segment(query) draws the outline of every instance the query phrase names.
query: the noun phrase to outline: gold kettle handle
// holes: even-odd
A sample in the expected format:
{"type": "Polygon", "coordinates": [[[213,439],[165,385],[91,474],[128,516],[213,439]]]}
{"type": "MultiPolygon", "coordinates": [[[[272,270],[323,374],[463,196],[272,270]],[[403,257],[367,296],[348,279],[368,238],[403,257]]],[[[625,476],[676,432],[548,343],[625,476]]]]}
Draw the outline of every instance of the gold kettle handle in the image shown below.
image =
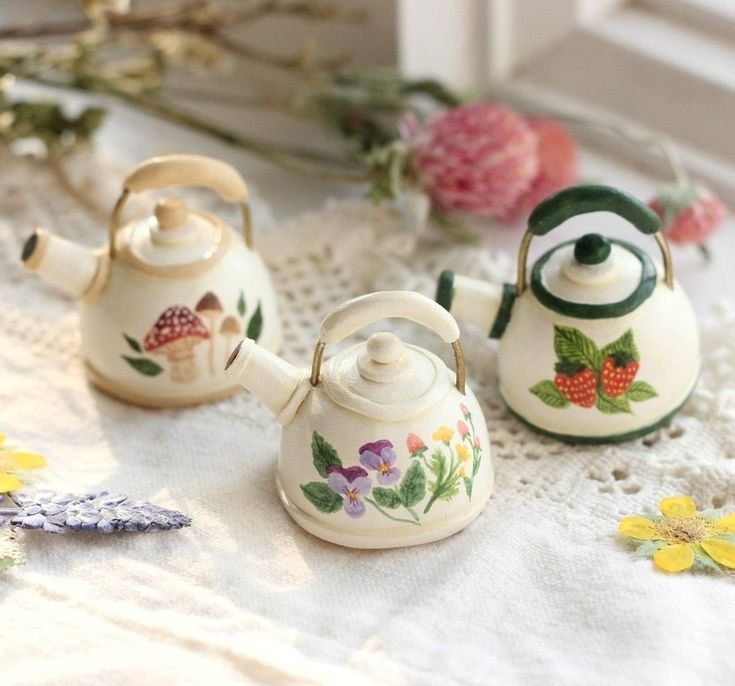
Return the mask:
{"type": "Polygon", "coordinates": [[[665,270],[664,281],[669,288],[673,288],[673,267],[668,243],[661,230],[661,220],[653,210],[632,195],[608,186],[588,184],[567,188],[544,199],[532,212],[528,221],[528,228],[521,242],[518,257],[516,293],[520,296],[526,289],[527,260],[530,244],[534,236],[545,235],[571,217],[592,212],[605,211],[613,213],[625,219],[643,233],[653,235],[660,248],[665,270]]]}
{"type": "Polygon", "coordinates": [[[109,226],[109,253],[111,258],[115,256],[115,239],[120,226],[120,219],[125,205],[130,195],[151,189],[175,186],[197,186],[215,190],[224,201],[240,204],[243,222],[243,234],[246,245],[251,249],[253,244],[251,219],[247,186],[238,171],[226,162],[200,155],[177,154],[151,158],[140,165],[130,173],[123,183],[123,190],[114,207],[109,226]]]}
{"type": "Polygon", "coordinates": [[[350,300],[337,307],[325,317],[321,324],[319,340],[314,351],[311,373],[311,384],[316,387],[319,382],[323,353],[327,344],[337,343],[362,328],[374,322],[389,318],[404,318],[425,326],[433,331],[452,347],[456,366],[456,387],[464,396],[465,392],[465,362],[462,347],[459,340],[460,334],[456,321],[449,312],[428,297],[414,291],[382,291],[361,296],[350,300]]]}

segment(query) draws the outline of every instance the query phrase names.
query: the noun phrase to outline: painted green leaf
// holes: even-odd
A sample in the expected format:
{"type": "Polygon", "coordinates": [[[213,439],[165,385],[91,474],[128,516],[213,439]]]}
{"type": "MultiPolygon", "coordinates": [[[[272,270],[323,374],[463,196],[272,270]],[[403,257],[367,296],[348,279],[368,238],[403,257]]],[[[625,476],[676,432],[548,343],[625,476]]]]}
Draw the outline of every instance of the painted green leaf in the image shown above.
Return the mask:
{"type": "Polygon", "coordinates": [[[124,333],[123,334],[124,338],[132,350],[138,353],[142,353],[143,351],[138,341],[124,333]]]}
{"type": "Polygon", "coordinates": [[[145,358],[136,358],[125,356],[121,357],[134,369],[145,376],[154,377],[164,371],[162,367],[152,360],[145,358]]]}
{"type": "Polygon", "coordinates": [[[312,438],[311,446],[313,461],[315,467],[320,476],[324,478],[328,477],[327,468],[331,465],[335,465],[341,467],[342,463],[336,451],[331,444],[318,433],[314,432],[312,438]]]}
{"type": "Polygon", "coordinates": [[[628,388],[625,394],[628,399],[635,402],[639,402],[647,400],[657,396],[655,389],[651,385],[644,381],[634,381],[628,388]]]}
{"type": "Polygon", "coordinates": [[[624,395],[613,398],[610,397],[598,392],[597,396],[596,405],[597,409],[606,414],[627,413],[632,414],[632,412],[629,401],[624,395]]]}
{"type": "Polygon", "coordinates": [[[529,389],[531,393],[537,396],[546,404],[555,408],[563,408],[568,406],[570,402],[559,390],[553,382],[549,380],[545,380],[538,383],[529,389]]]}
{"type": "Polygon", "coordinates": [[[398,489],[402,503],[405,507],[410,507],[418,503],[424,498],[426,491],[426,476],[423,468],[420,462],[414,461],[407,471],[400,484],[398,489]]]}
{"type": "Polygon", "coordinates": [[[244,317],[246,310],[246,304],[244,296],[244,293],[241,289],[237,304],[237,310],[240,316],[240,317],[244,317]]]}
{"type": "Polygon", "coordinates": [[[257,342],[261,334],[263,325],[263,320],[260,303],[259,303],[247,326],[247,337],[257,342]]]}
{"type": "Polygon", "coordinates": [[[341,509],[343,501],[341,496],[330,489],[326,483],[320,482],[311,482],[305,485],[301,485],[301,489],[305,497],[320,511],[326,513],[334,513],[341,509]]]}
{"type": "Polygon", "coordinates": [[[632,330],[628,329],[622,336],[611,343],[603,347],[601,354],[602,359],[617,353],[624,353],[628,355],[634,360],[639,361],[640,357],[639,352],[635,344],[632,330]]]}
{"type": "Polygon", "coordinates": [[[580,331],[574,328],[555,325],[554,328],[555,332],[554,343],[555,352],[560,360],[579,363],[596,370],[599,369],[601,362],[601,355],[595,343],[580,331]]]}
{"type": "Polygon", "coordinates": [[[381,506],[391,509],[395,509],[401,505],[401,496],[395,490],[382,487],[376,487],[372,489],[372,494],[375,501],[381,506]]]}
{"type": "Polygon", "coordinates": [[[469,499],[472,495],[472,480],[468,477],[464,477],[464,484],[466,493],[469,499]]]}
{"type": "Polygon", "coordinates": [[[441,450],[435,450],[432,454],[431,461],[429,466],[431,471],[437,477],[437,481],[441,481],[444,477],[446,469],[446,458],[444,454],[441,450]]]}

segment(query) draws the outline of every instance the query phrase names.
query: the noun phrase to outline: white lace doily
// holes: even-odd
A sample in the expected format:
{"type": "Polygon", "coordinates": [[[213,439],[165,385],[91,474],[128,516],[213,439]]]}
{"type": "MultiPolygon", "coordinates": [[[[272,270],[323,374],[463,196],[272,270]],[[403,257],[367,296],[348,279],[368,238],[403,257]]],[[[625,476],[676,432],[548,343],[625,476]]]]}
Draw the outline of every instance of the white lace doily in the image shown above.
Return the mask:
{"type": "MultiPolygon", "coordinates": [[[[571,447],[530,433],[503,410],[494,384],[495,346],[476,330],[463,330],[469,381],[483,405],[493,446],[497,490],[481,517],[461,535],[417,549],[367,552],[343,549],[316,540],[293,525],[278,502],[272,477],[280,427],[265,409],[249,394],[187,410],[150,411],[125,405],[95,391],[85,380],[80,359],[75,303],[20,268],[18,256],[25,236],[38,224],[91,246],[104,241],[104,219],[93,219],[60,189],[54,177],[38,163],[2,156],[3,181],[0,192],[0,430],[47,454],[49,464],[36,483],[64,491],[114,490],[184,511],[195,519],[191,529],[169,534],[107,538],[22,536],[29,563],[0,580],[0,595],[12,638],[4,648],[3,675],[12,684],[199,683],[203,675],[214,683],[342,683],[417,684],[562,683],[727,683],[732,677],[733,578],[698,574],[670,578],[653,570],[650,561],[635,561],[614,535],[619,517],[654,510],[660,497],[691,493],[701,509],[735,507],[735,315],[724,306],[708,316],[702,332],[704,361],[702,379],[690,402],[670,426],[644,439],[612,447],[571,447]]],[[[336,205],[261,231],[266,213],[256,196],[256,243],[273,272],[285,325],[284,358],[308,365],[320,319],[333,307],[354,295],[387,287],[433,293],[436,276],[444,268],[500,282],[512,276],[513,257],[492,250],[422,241],[415,251],[395,212],[358,203],[336,205]]],[[[118,168],[85,156],[74,161],[73,178],[102,206],[111,208],[122,176],[118,168]]],[[[446,356],[439,341],[415,327],[399,322],[401,335],[446,356]]]]}

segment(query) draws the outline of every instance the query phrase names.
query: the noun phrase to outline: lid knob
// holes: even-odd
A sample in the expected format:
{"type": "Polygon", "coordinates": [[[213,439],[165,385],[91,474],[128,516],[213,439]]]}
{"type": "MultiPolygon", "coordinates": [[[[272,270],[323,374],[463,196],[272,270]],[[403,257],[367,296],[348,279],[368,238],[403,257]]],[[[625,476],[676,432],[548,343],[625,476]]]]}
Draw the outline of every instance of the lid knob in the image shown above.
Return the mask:
{"type": "Polygon", "coordinates": [[[186,222],[188,211],[183,201],[178,198],[172,197],[167,197],[158,201],[155,207],[154,213],[159,226],[161,230],[172,230],[180,227],[186,222]]]}
{"type": "Polygon", "coordinates": [[[596,233],[591,233],[583,236],[576,241],[574,249],[574,257],[577,263],[588,265],[595,265],[600,264],[605,261],[609,257],[611,250],[610,241],[605,237],[596,233]]]}
{"type": "Polygon", "coordinates": [[[397,362],[402,358],[404,351],[404,344],[398,337],[391,333],[387,332],[380,332],[370,336],[366,342],[367,353],[370,359],[374,362],[380,364],[393,364],[397,362]]]}

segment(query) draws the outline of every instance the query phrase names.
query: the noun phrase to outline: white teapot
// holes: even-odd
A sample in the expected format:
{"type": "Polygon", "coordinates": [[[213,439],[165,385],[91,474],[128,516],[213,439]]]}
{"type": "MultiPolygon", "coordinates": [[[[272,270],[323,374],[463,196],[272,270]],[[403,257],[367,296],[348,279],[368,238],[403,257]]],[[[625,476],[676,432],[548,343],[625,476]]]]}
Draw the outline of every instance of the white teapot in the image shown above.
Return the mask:
{"type": "Polygon", "coordinates": [[[92,382],[101,389],[124,400],[146,406],[181,406],[217,399],[240,389],[224,375],[224,364],[235,342],[245,334],[259,341],[266,349],[277,350],[281,344],[281,326],[274,290],[267,269],[258,254],[253,251],[247,188],[238,171],[222,161],[195,155],[175,155],[148,159],[128,176],[110,219],[108,246],[93,251],[39,229],[26,241],[22,256],[25,267],[82,300],[80,323],[85,366],[92,382]],[[241,204],[244,240],[214,215],[186,207],[181,200],[168,196],[157,203],[153,215],[121,226],[122,212],[130,195],[151,189],[182,185],[207,187],[217,192],[226,201],[241,204]]]}
{"type": "Polygon", "coordinates": [[[697,321],[686,294],[674,279],[670,252],[657,215],[638,199],[608,186],[586,185],[563,190],[540,203],[532,213],[519,251],[517,283],[499,286],[445,272],[440,277],[436,300],[460,319],[470,320],[500,340],[498,359],[499,390],[510,411],[534,430],[573,443],[601,443],[626,441],[650,432],[668,421],[689,398],[701,369],[697,321]],[[594,233],[557,245],[538,259],[532,269],[529,286],[526,282],[526,266],[529,246],[534,236],[543,236],[573,216],[600,211],[612,212],[629,221],[640,231],[655,238],[663,256],[663,268],[636,246],[594,233]]]}
{"type": "Polygon", "coordinates": [[[460,531],[479,514],[492,491],[493,479],[489,441],[483,413],[473,393],[465,387],[464,362],[457,324],[445,310],[425,296],[413,292],[395,291],[369,294],[344,303],[323,320],[311,371],[294,367],[250,340],[242,340],[229,359],[227,372],[261,399],[284,426],[277,472],[278,491],[286,510],[301,527],[327,541],[356,548],[385,548],[427,543],[460,531]],[[390,317],[408,318],[433,330],[454,349],[456,373],[451,372],[437,356],[421,347],[405,344],[392,333],[382,332],[341,351],[322,365],[322,357],[326,344],[337,343],[366,325],[390,317]]]}

